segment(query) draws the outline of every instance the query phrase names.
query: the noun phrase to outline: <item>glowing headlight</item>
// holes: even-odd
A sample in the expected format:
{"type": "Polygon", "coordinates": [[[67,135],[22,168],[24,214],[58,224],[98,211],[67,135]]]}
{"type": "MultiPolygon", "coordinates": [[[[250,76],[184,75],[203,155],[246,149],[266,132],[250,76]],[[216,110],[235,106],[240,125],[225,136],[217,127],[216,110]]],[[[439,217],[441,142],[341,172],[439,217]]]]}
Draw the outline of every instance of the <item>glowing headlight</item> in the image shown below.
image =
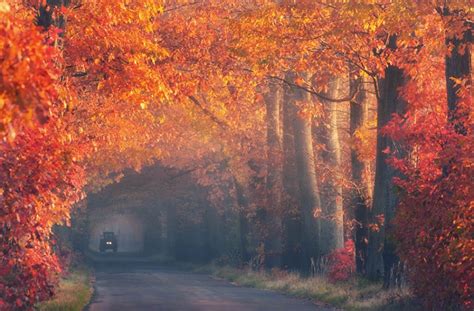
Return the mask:
{"type": "Polygon", "coordinates": [[[111,245],[113,243],[109,241],[105,243],[108,245],[111,245]]]}

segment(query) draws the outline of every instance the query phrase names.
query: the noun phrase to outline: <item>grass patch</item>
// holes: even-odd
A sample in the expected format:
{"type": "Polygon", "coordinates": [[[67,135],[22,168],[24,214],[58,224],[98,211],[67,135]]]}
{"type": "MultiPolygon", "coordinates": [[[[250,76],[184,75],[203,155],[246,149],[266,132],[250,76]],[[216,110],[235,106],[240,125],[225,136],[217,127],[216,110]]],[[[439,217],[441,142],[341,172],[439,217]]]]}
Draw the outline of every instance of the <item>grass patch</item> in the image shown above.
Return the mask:
{"type": "Polygon", "coordinates": [[[381,283],[373,283],[360,278],[355,278],[343,283],[339,283],[333,284],[323,277],[305,278],[296,273],[291,273],[282,271],[262,272],[256,272],[249,269],[240,269],[229,267],[221,267],[212,265],[198,268],[198,271],[207,271],[217,277],[228,280],[242,286],[252,287],[276,291],[297,297],[313,299],[345,310],[356,311],[373,311],[377,310],[388,311],[412,311],[421,310],[421,308],[412,296],[408,289],[403,289],[383,290],[381,283]]]}
{"type": "Polygon", "coordinates": [[[93,291],[91,282],[92,278],[92,273],[86,268],[82,267],[80,268],[74,269],[66,276],[60,280],[55,297],[51,300],[43,302],[38,305],[37,309],[41,311],[81,311],[90,301],[93,291]]]}

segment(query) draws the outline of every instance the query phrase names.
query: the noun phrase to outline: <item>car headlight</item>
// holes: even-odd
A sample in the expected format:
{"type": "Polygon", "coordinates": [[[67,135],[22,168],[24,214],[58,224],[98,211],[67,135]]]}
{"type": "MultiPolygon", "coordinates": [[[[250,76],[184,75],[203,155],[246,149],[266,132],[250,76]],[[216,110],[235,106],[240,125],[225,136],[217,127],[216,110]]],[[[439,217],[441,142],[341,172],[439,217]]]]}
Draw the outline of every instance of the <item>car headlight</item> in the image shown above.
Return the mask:
{"type": "Polygon", "coordinates": [[[113,243],[109,241],[105,243],[108,245],[111,245],[113,243]]]}

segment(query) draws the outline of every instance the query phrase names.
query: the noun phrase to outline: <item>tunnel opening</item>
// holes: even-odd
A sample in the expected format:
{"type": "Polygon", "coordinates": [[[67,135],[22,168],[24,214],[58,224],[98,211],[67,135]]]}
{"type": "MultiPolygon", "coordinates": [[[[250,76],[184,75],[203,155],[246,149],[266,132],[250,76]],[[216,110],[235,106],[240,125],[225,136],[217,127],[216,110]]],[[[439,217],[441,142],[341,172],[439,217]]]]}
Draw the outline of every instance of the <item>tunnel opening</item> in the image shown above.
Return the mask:
{"type": "Polygon", "coordinates": [[[117,256],[125,254],[140,256],[152,256],[181,261],[206,262],[219,256],[219,245],[223,244],[222,231],[226,228],[219,222],[225,217],[213,208],[207,199],[208,193],[206,188],[200,186],[191,178],[189,173],[155,165],[144,169],[140,172],[130,171],[126,172],[120,182],[111,184],[99,192],[89,194],[87,200],[87,209],[83,217],[82,234],[86,240],[81,242],[83,251],[98,255],[103,254],[109,256],[114,256],[112,249],[101,252],[101,240],[106,232],[113,232],[117,239],[117,256]]]}
{"type": "Polygon", "coordinates": [[[97,252],[104,252],[108,250],[105,243],[110,243],[115,249],[109,248],[113,251],[123,253],[142,253],[144,250],[144,231],[143,220],[139,217],[131,213],[119,213],[115,212],[109,208],[105,208],[98,213],[97,212],[90,216],[89,241],[88,246],[90,250],[97,252]],[[107,235],[111,235],[111,238],[107,238],[107,235]]]}

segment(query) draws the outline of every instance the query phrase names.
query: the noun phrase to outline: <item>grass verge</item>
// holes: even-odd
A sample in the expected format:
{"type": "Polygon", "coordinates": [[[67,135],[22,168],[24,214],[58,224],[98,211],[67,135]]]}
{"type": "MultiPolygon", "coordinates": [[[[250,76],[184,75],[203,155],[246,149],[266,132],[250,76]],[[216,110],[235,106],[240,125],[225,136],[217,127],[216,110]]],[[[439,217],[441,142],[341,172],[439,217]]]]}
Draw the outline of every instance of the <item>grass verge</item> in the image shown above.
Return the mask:
{"type": "Polygon", "coordinates": [[[93,291],[92,284],[92,275],[91,271],[84,267],[82,267],[73,269],[68,275],[61,279],[55,297],[51,300],[43,302],[36,307],[40,311],[81,311],[89,302],[92,296],[93,291]]]}
{"type": "Polygon", "coordinates": [[[244,286],[277,291],[292,296],[311,299],[331,305],[344,310],[357,311],[365,310],[372,311],[378,310],[389,311],[412,311],[421,310],[415,300],[410,293],[408,289],[403,289],[383,290],[380,283],[373,283],[361,278],[355,278],[343,283],[332,284],[326,279],[322,277],[304,278],[295,273],[289,273],[284,271],[260,272],[256,272],[249,269],[240,269],[229,267],[222,267],[211,265],[193,269],[197,272],[206,272],[218,277],[235,283],[239,285],[244,286]]]}

